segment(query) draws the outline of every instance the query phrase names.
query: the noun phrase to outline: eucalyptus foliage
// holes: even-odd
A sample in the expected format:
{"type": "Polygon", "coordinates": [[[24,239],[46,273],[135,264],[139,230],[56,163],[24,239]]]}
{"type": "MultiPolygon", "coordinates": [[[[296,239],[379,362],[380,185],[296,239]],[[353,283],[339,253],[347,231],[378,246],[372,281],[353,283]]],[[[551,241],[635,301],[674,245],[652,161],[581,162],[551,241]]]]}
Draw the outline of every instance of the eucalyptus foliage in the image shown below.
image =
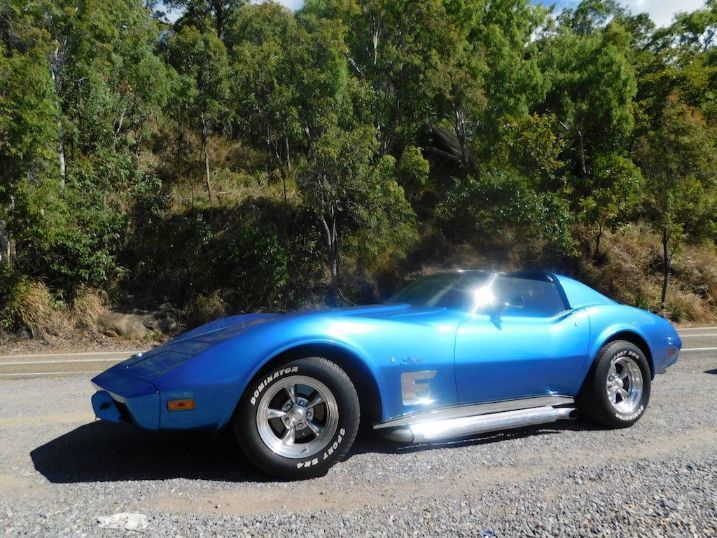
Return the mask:
{"type": "Polygon", "coordinates": [[[0,305],[21,282],[41,281],[61,300],[88,286],[183,306],[212,296],[233,309],[282,308],[331,300],[376,300],[383,285],[424,264],[435,265],[448,248],[467,246],[475,252],[509,251],[528,244],[545,253],[537,262],[570,269],[581,255],[601,264],[603,235],[631,223],[647,223],[659,234],[665,304],[672,260],[683,244],[717,239],[717,169],[714,162],[717,118],[717,0],[708,0],[703,10],[679,14],[667,28],[656,28],[645,14],[633,14],[614,0],[588,0],[558,13],[522,0],[310,0],[296,13],[272,1],[259,4],[242,0],[174,0],[165,3],[182,14],[170,25],[155,3],[138,0],[0,0],[0,254],[3,262],[0,305]]]}

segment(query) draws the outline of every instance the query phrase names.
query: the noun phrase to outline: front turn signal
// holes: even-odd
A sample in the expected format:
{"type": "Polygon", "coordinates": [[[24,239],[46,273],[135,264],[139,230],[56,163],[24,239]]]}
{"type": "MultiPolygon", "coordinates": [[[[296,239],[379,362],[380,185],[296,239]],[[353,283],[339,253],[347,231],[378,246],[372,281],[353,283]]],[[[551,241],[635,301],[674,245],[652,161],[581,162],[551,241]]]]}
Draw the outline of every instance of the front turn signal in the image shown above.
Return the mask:
{"type": "Polygon", "coordinates": [[[192,399],[185,399],[181,400],[172,400],[168,401],[167,406],[168,410],[171,411],[194,410],[196,407],[195,401],[192,399]]]}

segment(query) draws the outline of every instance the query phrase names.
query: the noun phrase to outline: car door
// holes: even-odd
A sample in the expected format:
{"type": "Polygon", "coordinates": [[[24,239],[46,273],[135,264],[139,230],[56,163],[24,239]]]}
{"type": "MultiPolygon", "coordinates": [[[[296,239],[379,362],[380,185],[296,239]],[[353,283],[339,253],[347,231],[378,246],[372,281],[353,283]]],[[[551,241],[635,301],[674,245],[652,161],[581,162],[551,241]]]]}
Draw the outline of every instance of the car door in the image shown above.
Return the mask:
{"type": "Polygon", "coordinates": [[[457,394],[460,403],[477,403],[546,395],[570,395],[583,365],[588,348],[589,332],[589,321],[584,312],[570,310],[560,287],[553,277],[544,273],[526,274],[497,274],[477,295],[478,302],[472,315],[461,324],[456,335],[455,363],[457,394]]]}

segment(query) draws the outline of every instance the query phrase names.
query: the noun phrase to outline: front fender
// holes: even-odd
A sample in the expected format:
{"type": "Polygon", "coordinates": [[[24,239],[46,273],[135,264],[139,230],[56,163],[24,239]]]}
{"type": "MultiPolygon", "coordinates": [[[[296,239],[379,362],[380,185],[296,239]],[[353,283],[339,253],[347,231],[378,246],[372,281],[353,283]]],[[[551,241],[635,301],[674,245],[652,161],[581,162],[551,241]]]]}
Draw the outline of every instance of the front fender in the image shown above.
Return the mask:
{"type": "Polygon", "coordinates": [[[252,379],[273,359],[279,355],[297,347],[309,345],[329,345],[340,349],[362,361],[376,380],[376,373],[365,351],[355,343],[329,338],[321,333],[306,337],[306,327],[299,327],[294,324],[272,324],[268,327],[257,327],[250,332],[217,344],[196,355],[155,382],[160,389],[161,429],[199,429],[219,430],[228,424],[241,397],[252,379]],[[172,399],[194,398],[197,407],[191,412],[167,412],[167,402],[172,399]]]}

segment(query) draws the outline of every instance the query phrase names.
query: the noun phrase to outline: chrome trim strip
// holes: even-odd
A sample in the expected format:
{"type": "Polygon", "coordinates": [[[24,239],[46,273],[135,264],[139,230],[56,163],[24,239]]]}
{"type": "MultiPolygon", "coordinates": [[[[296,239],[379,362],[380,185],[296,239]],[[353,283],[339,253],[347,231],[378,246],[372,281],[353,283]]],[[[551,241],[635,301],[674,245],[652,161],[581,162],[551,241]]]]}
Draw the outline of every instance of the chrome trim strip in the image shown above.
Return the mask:
{"type": "Polygon", "coordinates": [[[555,395],[553,396],[542,396],[477,404],[453,406],[416,412],[374,425],[373,429],[379,429],[410,425],[422,422],[460,418],[500,412],[527,409],[535,407],[566,405],[574,405],[574,397],[555,395]]]}
{"type": "Polygon", "coordinates": [[[479,434],[555,422],[559,420],[575,418],[576,412],[575,408],[543,406],[539,407],[467,417],[425,422],[392,429],[385,433],[387,437],[396,441],[408,443],[427,443],[450,439],[467,437],[479,434]]]}

